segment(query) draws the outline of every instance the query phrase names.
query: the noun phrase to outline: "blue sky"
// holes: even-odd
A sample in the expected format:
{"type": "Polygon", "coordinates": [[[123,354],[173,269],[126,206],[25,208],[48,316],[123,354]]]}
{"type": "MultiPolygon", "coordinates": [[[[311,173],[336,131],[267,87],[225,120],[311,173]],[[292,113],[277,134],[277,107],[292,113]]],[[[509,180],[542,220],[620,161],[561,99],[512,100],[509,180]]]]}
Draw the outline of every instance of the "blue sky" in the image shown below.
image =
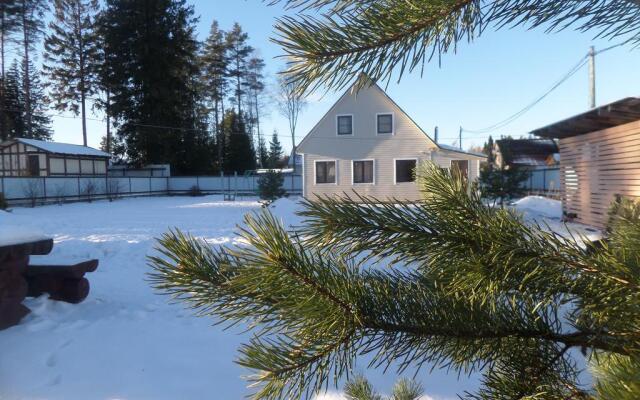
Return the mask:
{"type": "MultiPolygon", "coordinates": [[[[432,134],[434,126],[438,125],[443,143],[452,144],[456,141],[460,125],[471,130],[487,127],[503,120],[521,109],[539,96],[578,62],[592,44],[601,49],[618,42],[612,41],[592,40],[596,32],[581,33],[569,31],[547,35],[540,28],[529,32],[522,27],[494,32],[488,31],[472,43],[459,45],[457,54],[444,55],[439,66],[437,60],[427,65],[423,75],[417,72],[404,76],[400,83],[391,82],[387,88],[389,94],[426,131],[432,134]]],[[[266,70],[271,88],[277,71],[283,64],[280,48],[269,41],[274,21],[284,11],[278,6],[269,7],[259,0],[234,1],[224,0],[191,0],[199,17],[198,34],[200,39],[206,38],[212,20],[217,19],[223,29],[229,29],[236,20],[250,35],[250,44],[259,50],[267,65],[266,70]]],[[[507,135],[518,136],[526,134],[533,129],[588,109],[588,71],[585,66],[568,81],[525,115],[501,130],[494,132],[494,136],[507,135]]],[[[596,61],[597,83],[597,104],[602,105],[623,97],[640,95],[640,49],[635,50],[629,46],[617,48],[598,56],[596,61]]],[[[304,136],[330,107],[339,95],[330,92],[323,95],[314,95],[299,122],[298,135],[304,136]]],[[[76,143],[81,143],[81,125],[79,120],[55,117],[54,122],[55,140],[76,143]]],[[[285,147],[290,147],[287,124],[275,109],[270,109],[263,123],[263,133],[278,130],[285,147]]],[[[91,145],[97,146],[105,131],[104,123],[89,121],[89,139],[91,145]]],[[[483,144],[488,134],[464,133],[463,147],[483,144]]]]}

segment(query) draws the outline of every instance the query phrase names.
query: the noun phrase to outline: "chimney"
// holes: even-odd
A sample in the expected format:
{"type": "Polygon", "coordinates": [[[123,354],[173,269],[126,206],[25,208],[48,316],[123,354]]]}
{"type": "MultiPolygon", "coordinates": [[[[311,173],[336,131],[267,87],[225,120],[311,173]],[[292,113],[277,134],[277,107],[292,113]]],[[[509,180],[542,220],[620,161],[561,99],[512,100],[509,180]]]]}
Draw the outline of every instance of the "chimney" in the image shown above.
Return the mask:
{"type": "Polygon", "coordinates": [[[434,140],[437,145],[439,139],[438,136],[438,126],[435,126],[434,133],[434,140]]]}

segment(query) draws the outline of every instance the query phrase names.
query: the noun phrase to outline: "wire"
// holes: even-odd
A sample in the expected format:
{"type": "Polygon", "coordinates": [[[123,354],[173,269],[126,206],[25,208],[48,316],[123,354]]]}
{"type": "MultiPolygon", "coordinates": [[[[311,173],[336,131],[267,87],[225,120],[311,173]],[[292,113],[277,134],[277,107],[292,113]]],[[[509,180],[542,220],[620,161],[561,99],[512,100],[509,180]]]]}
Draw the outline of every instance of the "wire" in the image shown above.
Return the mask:
{"type": "MultiPolygon", "coordinates": [[[[464,132],[473,133],[487,133],[504,127],[510,124],[529,111],[538,104],[559,87],[574,75],[587,64],[590,55],[588,52],[579,60],[577,64],[573,67],[555,83],[546,92],[519,111],[502,121],[487,127],[479,129],[463,129],[464,132]]],[[[594,55],[596,55],[604,53],[628,43],[625,41],[594,52],[594,55]]]]}

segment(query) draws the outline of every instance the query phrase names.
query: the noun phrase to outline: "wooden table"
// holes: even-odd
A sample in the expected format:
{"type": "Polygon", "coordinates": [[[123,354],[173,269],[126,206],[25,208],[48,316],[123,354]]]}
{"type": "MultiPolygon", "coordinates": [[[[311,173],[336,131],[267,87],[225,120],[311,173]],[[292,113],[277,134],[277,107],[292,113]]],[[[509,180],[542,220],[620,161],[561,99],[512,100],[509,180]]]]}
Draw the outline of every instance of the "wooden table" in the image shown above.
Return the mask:
{"type": "Polygon", "coordinates": [[[35,297],[47,292],[51,299],[74,303],[79,303],[87,297],[90,289],[88,280],[83,277],[85,273],[95,271],[98,265],[98,260],[91,260],[72,265],[29,265],[30,255],[45,255],[50,253],[53,247],[53,239],[45,239],[36,241],[0,246],[0,330],[16,325],[25,316],[31,311],[22,303],[27,296],[35,297]]]}

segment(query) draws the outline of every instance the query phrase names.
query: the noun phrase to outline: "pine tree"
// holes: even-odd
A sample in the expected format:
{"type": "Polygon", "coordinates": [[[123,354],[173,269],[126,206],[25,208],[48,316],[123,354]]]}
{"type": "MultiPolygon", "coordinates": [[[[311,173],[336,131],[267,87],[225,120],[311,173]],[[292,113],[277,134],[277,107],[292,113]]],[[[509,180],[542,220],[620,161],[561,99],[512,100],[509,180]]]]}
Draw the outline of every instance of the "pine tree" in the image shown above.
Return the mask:
{"type": "Polygon", "coordinates": [[[248,60],[254,49],[247,44],[248,38],[248,34],[244,32],[239,24],[235,23],[230,31],[226,35],[226,39],[230,63],[229,64],[228,75],[234,82],[235,87],[234,92],[234,97],[236,105],[237,114],[243,114],[242,105],[243,107],[243,99],[246,93],[245,87],[246,85],[245,81],[248,74],[248,60]]]}
{"type": "Polygon", "coordinates": [[[269,143],[269,148],[267,168],[277,168],[281,167],[284,154],[283,151],[282,146],[279,140],[277,131],[274,130],[271,141],[269,143]]]}
{"type": "Polygon", "coordinates": [[[211,104],[213,111],[213,119],[214,131],[216,136],[218,161],[222,162],[224,155],[224,135],[222,129],[220,129],[222,116],[225,114],[224,105],[224,100],[228,86],[227,79],[229,65],[228,44],[225,40],[225,33],[219,27],[218,22],[214,20],[212,23],[209,36],[205,42],[203,51],[201,55],[201,63],[202,77],[205,90],[205,97],[211,104]]]}
{"type": "MultiPolygon", "coordinates": [[[[483,149],[487,157],[487,162],[481,167],[479,179],[480,186],[483,196],[491,200],[496,201],[503,207],[506,200],[525,196],[526,190],[522,183],[528,179],[530,174],[527,170],[515,165],[508,165],[503,162],[499,165],[496,162],[496,158],[494,150],[494,142],[491,135],[483,149]]],[[[504,146],[502,150],[502,156],[503,160],[509,160],[508,147],[504,146]]]]}
{"type": "Polygon", "coordinates": [[[5,77],[5,82],[3,86],[5,89],[5,107],[2,113],[3,123],[5,128],[5,132],[0,140],[4,140],[15,137],[21,137],[25,132],[24,108],[22,91],[21,74],[21,69],[18,62],[14,61],[10,67],[6,72],[5,77]]]}
{"type": "Polygon", "coordinates": [[[260,199],[266,201],[268,204],[284,196],[286,192],[283,187],[284,177],[280,171],[272,170],[268,170],[259,177],[258,184],[258,190],[260,199]]]}
{"type": "Polygon", "coordinates": [[[249,130],[253,136],[254,128],[259,142],[262,136],[260,129],[260,117],[263,106],[262,96],[265,88],[263,72],[265,65],[264,60],[257,57],[253,57],[248,60],[246,81],[247,93],[247,103],[249,111],[249,117],[250,125],[249,130]]]}
{"type": "Polygon", "coordinates": [[[260,168],[267,168],[269,165],[269,154],[264,137],[259,137],[258,142],[257,156],[258,160],[258,164],[260,168]]]}
{"type": "Polygon", "coordinates": [[[607,240],[594,245],[577,236],[563,236],[523,219],[512,210],[487,207],[478,193],[469,189],[467,179],[431,164],[421,165],[417,175],[423,199],[415,204],[392,204],[372,198],[329,197],[303,202],[306,225],[293,231],[268,212],[247,215],[240,236],[246,246],[210,248],[209,244],[174,230],[160,240],[161,257],[151,257],[153,287],[228,323],[247,323],[255,336],[242,347],[239,364],[254,371],[255,399],[300,398],[318,391],[352,371],[356,358],[367,355],[371,366],[402,369],[424,366],[424,374],[432,368],[446,368],[454,373],[477,372],[483,375],[477,392],[464,395],[469,399],[638,399],[637,375],[640,368],[640,255],[640,219],[621,216],[616,217],[607,240]],[[585,354],[594,367],[593,391],[579,384],[576,352],[585,354]]]}
{"type": "Polygon", "coordinates": [[[52,135],[51,128],[51,118],[48,114],[49,110],[49,105],[44,86],[40,78],[42,74],[31,62],[28,63],[26,59],[23,59],[21,64],[20,73],[20,81],[23,88],[30,87],[29,93],[23,90],[21,94],[23,98],[22,103],[24,106],[23,120],[25,121],[24,128],[24,132],[19,134],[20,137],[37,139],[42,140],[50,140],[52,135]]]}
{"type": "Polygon", "coordinates": [[[98,0],[54,0],[54,20],[49,23],[50,34],[45,39],[45,63],[44,70],[51,83],[51,95],[55,108],[60,111],[70,110],[74,115],[81,114],[83,140],[84,146],[87,146],[87,128],[86,124],[87,102],[88,98],[95,95],[98,90],[98,84],[99,44],[96,31],[95,19],[99,8],[98,0]]]}
{"type": "Polygon", "coordinates": [[[549,32],[572,28],[582,31],[593,30],[599,39],[613,39],[623,35],[630,45],[640,43],[640,0],[604,1],[593,0],[575,1],[551,0],[492,0],[481,2],[477,0],[428,0],[412,1],[398,0],[376,1],[306,0],[276,0],[271,3],[285,3],[290,13],[279,20],[275,28],[276,36],[273,40],[283,48],[288,64],[288,75],[304,92],[322,88],[341,89],[356,81],[361,85],[369,85],[368,81],[356,80],[362,72],[375,81],[390,81],[393,72],[398,72],[397,80],[405,73],[423,69],[424,64],[434,57],[439,60],[442,55],[460,49],[457,43],[477,39],[489,28],[500,28],[522,26],[531,29],[541,27],[549,32]],[[320,16],[308,16],[317,12],[320,16]]]}
{"type": "MultiPolygon", "coordinates": [[[[48,4],[47,0],[17,0],[17,10],[21,32],[22,33],[23,65],[29,66],[33,64],[33,59],[32,55],[44,33],[45,27],[45,20],[44,16],[48,8],[48,4]]],[[[31,80],[31,74],[24,72],[23,77],[24,107],[25,105],[26,127],[25,131],[27,136],[36,137],[40,135],[34,131],[36,127],[34,119],[34,115],[36,107],[33,103],[34,91],[31,80]]]]}
{"type": "Polygon", "coordinates": [[[113,118],[118,134],[125,144],[128,160],[134,164],[169,163],[178,174],[199,169],[195,158],[190,157],[192,149],[188,145],[201,145],[203,141],[195,137],[202,131],[199,108],[194,78],[199,76],[196,39],[194,35],[195,23],[193,7],[186,4],[186,0],[151,0],[142,2],[126,0],[108,0],[100,22],[100,34],[104,41],[105,65],[101,70],[101,80],[103,85],[111,90],[110,114],[113,118]]]}
{"type": "Polygon", "coordinates": [[[226,153],[224,159],[224,170],[227,174],[236,172],[242,174],[246,171],[255,169],[256,165],[256,156],[246,126],[243,116],[238,114],[232,110],[228,110],[223,119],[223,127],[226,145],[225,149],[226,153]]]}
{"type": "Polygon", "coordinates": [[[4,116],[0,120],[0,140],[4,140],[9,137],[9,128],[5,116],[8,107],[6,89],[5,85],[6,81],[7,53],[7,45],[15,40],[15,36],[19,28],[17,0],[5,0],[0,3],[0,112],[4,116]]]}

